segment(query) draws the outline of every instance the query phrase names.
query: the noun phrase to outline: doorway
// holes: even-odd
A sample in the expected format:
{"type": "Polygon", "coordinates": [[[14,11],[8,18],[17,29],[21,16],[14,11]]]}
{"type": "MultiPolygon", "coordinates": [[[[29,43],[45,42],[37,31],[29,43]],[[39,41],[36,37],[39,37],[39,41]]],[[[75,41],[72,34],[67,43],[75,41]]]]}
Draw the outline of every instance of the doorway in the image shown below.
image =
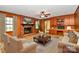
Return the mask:
{"type": "Polygon", "coordinates": [[[50,20],[45,20],[45,33],[49,33],[50,25],[50,20]]]}

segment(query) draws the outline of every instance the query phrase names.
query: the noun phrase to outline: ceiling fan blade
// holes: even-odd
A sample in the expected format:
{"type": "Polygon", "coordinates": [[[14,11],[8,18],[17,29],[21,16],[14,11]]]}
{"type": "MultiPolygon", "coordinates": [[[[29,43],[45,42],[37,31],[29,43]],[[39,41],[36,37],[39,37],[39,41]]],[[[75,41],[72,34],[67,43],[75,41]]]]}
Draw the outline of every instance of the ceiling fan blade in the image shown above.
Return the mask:
{"type": "Polygon", "coordinates": [[[52,15],[50,14],[45,14],[48,15],[52,15]]]}
{"type": "Polygon", "coordinates": [[[45,17],[48,17],[48,15],[45,15],[45,17]]]}
{"type": "Polygon", "coordinates": [[[45,18],[46,17],[50,16],[50,14],[45,14],[45,18]]]}

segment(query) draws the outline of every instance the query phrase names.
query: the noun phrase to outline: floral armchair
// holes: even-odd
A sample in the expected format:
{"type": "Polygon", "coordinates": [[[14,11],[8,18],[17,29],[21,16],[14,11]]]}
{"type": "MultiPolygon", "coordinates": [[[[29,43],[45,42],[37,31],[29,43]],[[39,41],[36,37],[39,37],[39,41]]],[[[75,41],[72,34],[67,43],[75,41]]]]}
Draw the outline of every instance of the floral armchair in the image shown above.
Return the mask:
{"type": "Polygon", "coordinates": [[[59,50],[59,52],[63,52],[63,53],[79,53],[79,37],[78,36],[79,36],[79,33],[78,32],[73,32],[73,33],[65,33],[64,37],[63,37],[62,41],[60,41],[58,42],[58,50],[59,50]],[[68,35],[70,35],[68,36],[68,35]],[[70,37],[69,36],[70,36],[70,37]]]}

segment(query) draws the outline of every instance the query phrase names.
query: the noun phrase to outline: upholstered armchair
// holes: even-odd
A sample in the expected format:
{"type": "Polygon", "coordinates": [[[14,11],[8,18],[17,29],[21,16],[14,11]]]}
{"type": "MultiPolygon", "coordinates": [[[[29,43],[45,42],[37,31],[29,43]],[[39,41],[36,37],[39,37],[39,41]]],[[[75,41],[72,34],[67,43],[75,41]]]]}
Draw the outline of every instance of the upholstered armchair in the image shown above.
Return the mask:
{"type": "MultiPolygon", "coordinates": [[[[78,38],[77,43],[70,42],[70,38],[68,37],[68,33],[65,33],[64,37],[63,37],[62,41],[59,41],[58,44],[58,49],[59,51],[57,52],[62,52],[66,53],[70,52],[71,53],[76,53],[74,52],[79,53],[79,37],[78,39],[79,34],[77,32],[77,34],[74,32],[77,36],[77,40],[78,38]]],[[[69,33],[69,35],[70,35],[70,34],[69,33]]],[[[76,38],[75,39],[76,41],[76,38]]]]}
{"type": "Polygon", "coordinates": [[[6,34],[3,34],[4,47],[4,52],[11,53],[32,53],[36,52],[36,45],[37,47],[36,43],[32,42],[27,42],[26,40],[22,40],[21,38],[21,40],[15,37],[13,37],[5,33],[6,34]]]}

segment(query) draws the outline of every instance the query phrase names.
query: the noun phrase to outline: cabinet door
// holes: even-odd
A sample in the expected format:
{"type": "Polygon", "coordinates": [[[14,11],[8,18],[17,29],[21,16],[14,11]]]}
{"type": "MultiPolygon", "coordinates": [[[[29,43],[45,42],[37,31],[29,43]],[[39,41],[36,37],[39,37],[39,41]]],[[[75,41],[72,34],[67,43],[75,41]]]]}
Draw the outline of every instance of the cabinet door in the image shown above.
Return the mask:
{"type": "Polygon", "coordinates": [[[57,30],[49,30],[49,34],[56,35],[57,35],[57,30]]]}

